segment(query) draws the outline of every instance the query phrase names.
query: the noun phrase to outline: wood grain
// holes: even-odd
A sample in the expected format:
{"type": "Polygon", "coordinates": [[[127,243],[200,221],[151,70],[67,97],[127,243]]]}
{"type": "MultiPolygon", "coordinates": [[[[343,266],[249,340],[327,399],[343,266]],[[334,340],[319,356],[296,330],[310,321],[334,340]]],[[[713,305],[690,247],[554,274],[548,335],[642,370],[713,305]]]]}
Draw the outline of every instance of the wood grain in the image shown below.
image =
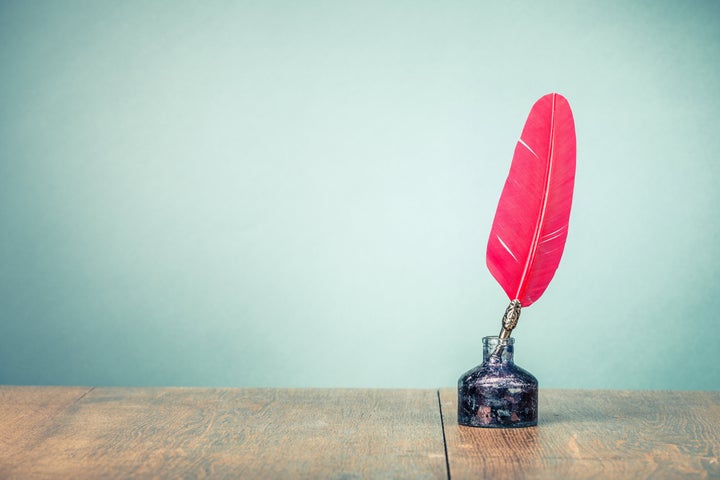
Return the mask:
{"type": "Polygon", "coordinates": [[[457,389],[440,390],[450,475],[453,480],[469,478],[555,479],[560,478],[720,478],[720,392],[696,392],[539,390],[539,426],[521,429],[486,429],[457,426],[457,389]]]}
{"type": "MultiPolygon", "coordinates": [[[[55,417],[52,428],[45,430],[41,441],[27,444],[23,451],[4,458],[3,478],[336,478],[446,478],[446,468],[437,394],[432,390],[213,389],[191,388],[98,388],[68,406],[62,414],[55,417]]],[[[12,434],[21,439],[24,432],[17,430],[12,434]]]]}
{"type": "Polygon", "coordinates": [[[339,478],[447,478],[446,457],[452,478],[720,478],[720,392],[675,392],[540,390],[540,426],[522,429],[476,429],[456,425],[456,388],[440,390],[444,432],[435,390],[220,389],[176,388],[0,387],[0,478],[339,478]]]}
{"type": "Polygon", "coordinates": [[[56,418],[72,404],[77,401],[90,391],[90,387],[45,387],[23,386],[0,386],[0,478],[6,478],[8,474],[8,467],[14,459],[20,458],[50,434],[55,427],[56,418]]]}

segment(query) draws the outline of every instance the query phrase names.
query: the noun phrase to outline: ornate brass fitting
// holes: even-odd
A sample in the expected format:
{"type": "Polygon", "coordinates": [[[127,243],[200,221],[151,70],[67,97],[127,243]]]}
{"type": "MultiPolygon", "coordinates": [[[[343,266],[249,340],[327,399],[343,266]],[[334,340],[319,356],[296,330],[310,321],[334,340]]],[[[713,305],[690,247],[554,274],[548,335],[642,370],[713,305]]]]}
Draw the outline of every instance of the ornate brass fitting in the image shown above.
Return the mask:
{"type": "Polygon", "coordinates": [[[502,328],[498,338],[505,339],[511,337],[511,332],[516,326],[518,322],[521,311],[521,305],[518,299],[511,301],[509,305],[506,309],[505,313],[502,320],[502,328]]]}
{"type": "MultiPolygon", "coordinates": [[[[519,300],[516,299],[511,301],[509,305],[506,309],[505,313],[502,319],[502,328],[498,338],[502,339],[506,339],[510,337],[512,331],[517,325],[521,311],[521,305],[519,300]]],[[[502,356],[503,350],[504,348],[501,341],[491,355],[497,359],[502,356]]]]}

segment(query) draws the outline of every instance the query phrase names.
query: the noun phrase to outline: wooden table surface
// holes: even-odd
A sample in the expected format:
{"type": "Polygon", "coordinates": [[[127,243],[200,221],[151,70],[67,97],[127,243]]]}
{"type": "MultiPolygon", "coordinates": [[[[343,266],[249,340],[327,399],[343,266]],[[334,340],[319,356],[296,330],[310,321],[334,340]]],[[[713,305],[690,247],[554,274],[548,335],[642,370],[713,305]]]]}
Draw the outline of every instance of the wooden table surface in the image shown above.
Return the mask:
{"type": "Polygon", "coordinates": [[[476,429],[456,425],[456,390],[302,389],[17,387],[0,385],[0,479],[67,478],[333,478],[337,479],[388,478],[435,479],[496,478],[720,478],[720,392],[555,390],[541,389],[539,426],[521,429],[476,429]]]}

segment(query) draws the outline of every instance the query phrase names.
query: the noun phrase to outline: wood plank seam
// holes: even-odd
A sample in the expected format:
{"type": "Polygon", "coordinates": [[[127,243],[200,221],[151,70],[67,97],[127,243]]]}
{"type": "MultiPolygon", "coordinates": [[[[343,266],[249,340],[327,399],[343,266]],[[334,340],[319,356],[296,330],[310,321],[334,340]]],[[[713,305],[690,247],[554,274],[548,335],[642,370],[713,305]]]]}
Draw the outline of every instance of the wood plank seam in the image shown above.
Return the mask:
{"type": "Polygon", "coordinates": [[[443,445],[445,458],[447,480],[451,480],[451,474],[448,453],[447,438],[446,440],[445,426],[442,409],[442,404],[440,396],[440,391],[439,389],[436,391],[437,395],[439,412],[442,434],[443,445]]]}
{"type": "Polygon", "coordinates": [[[77,403],[93,391],[94,391],[96,387],[94,386],[92,386],[85,392],[80,396],[77,398],[69,405],[67,406],[69,407],[77,403]]]}

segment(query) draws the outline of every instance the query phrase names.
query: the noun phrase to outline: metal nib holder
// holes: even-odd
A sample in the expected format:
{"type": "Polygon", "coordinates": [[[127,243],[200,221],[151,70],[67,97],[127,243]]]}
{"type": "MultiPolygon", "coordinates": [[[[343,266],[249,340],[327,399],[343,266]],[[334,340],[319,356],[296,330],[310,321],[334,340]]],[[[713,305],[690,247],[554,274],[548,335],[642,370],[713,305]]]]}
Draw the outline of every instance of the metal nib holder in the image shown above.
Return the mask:
{"type": "MultiPolygon", "coordinates": [[[[511,337],[511,332],[517,325],[521,311],[521,306],[520,301],[516,299],[517,300],[512,300],[508,306],[502,319],[502,327],[499,336],[501,340],[507,339],[511,337]]],[[[491,356],[495,358],[499,358],[502,356],[503,348],[503,342],[499,342],[495,350],[491,356]]]]}

